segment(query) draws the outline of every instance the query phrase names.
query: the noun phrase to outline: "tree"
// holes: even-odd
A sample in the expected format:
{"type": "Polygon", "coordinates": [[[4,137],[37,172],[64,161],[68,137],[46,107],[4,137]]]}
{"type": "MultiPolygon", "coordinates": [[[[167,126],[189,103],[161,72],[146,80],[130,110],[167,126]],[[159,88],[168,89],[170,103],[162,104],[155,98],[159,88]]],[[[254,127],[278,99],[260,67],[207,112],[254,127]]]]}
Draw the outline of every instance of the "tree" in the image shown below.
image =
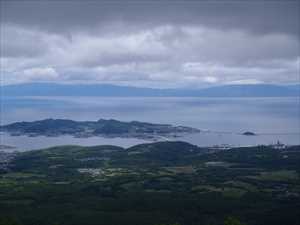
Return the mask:
{"type": "Polygon", "coordinates": [[[10,218],[4,217],[6,218],[1,217],[3,218],[0,217],[0,225],[20,225],[20,223],[14,218],[10,218]]]}
{"type": "Polygon", "coordinates": [[[224,225],[246,225],[242,223],[241,223],[239,219],[232,217],[227,217],[224,222],[224,225]]]}

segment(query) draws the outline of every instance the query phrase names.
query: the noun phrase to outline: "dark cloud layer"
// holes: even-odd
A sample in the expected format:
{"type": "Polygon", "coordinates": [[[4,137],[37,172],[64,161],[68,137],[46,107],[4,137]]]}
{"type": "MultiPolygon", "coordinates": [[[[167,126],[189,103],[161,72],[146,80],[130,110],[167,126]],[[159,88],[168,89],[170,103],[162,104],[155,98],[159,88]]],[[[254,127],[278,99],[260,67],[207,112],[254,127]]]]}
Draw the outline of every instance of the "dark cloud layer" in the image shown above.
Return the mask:
{"type": "Polygon", "coordinates": [[[202,25],[219,29],[240,29],[260,33],[279,32],[299,35],[299,1],[191,1],[114,1],[69,1],[7,1],[3,2],[2,21],[37,27],[48,30],[62,32],[67,30],[80,29],[88,30],[101,26],[105,29],[108,24],[113,22],[120,21],[138,26],[156,26],[161,24],[202,25]]]}
{"type": "Polygon", "coordinates": [[[36,81],[73,82],[99,82],[126,83],[134,85],[178,86],[223,83],[232,83],[279,82],[288,83],[299,82],[299,57],[300,1],[155,1],[5,1],[1,0],[1,78],[3,83],[10,83],[36,81]]]}

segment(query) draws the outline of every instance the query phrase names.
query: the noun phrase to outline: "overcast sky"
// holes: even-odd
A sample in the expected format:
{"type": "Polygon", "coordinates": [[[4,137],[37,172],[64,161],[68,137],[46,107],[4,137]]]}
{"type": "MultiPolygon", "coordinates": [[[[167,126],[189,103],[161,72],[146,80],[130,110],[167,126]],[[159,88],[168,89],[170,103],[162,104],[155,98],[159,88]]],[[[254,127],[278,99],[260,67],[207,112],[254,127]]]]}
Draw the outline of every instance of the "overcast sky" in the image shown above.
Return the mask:
{"type": "Polygon", "coordinates": [[[261,83],[299,83],[300,48],[299,44],[300,14],[300,1],[226,1],[169,1],[70,1],[1,1],[1,84],[8,84],[30,82],[91,83],[106,83],[153,87],[192,87],[225,84],[261,83]]]}

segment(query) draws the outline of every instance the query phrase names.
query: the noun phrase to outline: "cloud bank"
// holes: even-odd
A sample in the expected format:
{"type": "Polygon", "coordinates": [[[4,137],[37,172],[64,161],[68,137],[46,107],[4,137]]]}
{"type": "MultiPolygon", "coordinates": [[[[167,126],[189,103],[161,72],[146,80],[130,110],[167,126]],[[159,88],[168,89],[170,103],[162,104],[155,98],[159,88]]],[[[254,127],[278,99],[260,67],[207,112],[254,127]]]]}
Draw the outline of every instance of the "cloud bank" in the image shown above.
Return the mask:
{"type": "Polygon", "coordinates": [[[299,2],[269,2],[265,1],[252,3],[239,2],[233,3],[184,2],[171,4],[166,2],[148,3],[127,2],[127,4],[115,2],[71,2],[5,2],[1,2],[1,84],[8,84],[29,82],[102,83],[124,84],[137,86],[172,87],[200,86],[233,83],[299,83],[300,48],[299,43],[299,2]]]}

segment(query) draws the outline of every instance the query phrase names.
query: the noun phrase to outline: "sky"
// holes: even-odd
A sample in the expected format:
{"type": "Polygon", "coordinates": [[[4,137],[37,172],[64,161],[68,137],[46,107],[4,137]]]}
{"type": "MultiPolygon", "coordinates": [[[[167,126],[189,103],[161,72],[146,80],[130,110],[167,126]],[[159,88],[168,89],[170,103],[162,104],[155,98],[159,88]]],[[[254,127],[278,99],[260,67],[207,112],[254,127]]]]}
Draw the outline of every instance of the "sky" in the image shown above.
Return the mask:
{"type": "Polygon", "coordinates": [[[33,1],[1,0],[0,52],[2,85],[35,82],[74,83],[105,83],[134,86],[167,88],[174,87],[197,87],[228,84],[252,84],[263,83],[286,84],[300,83],[300,1],[279,0],[229,1],[212,0],[204,1],[189,0],[176,1],[159,0],[123,1],[78,1],[74,0],[58,1],[33,1]]]}

